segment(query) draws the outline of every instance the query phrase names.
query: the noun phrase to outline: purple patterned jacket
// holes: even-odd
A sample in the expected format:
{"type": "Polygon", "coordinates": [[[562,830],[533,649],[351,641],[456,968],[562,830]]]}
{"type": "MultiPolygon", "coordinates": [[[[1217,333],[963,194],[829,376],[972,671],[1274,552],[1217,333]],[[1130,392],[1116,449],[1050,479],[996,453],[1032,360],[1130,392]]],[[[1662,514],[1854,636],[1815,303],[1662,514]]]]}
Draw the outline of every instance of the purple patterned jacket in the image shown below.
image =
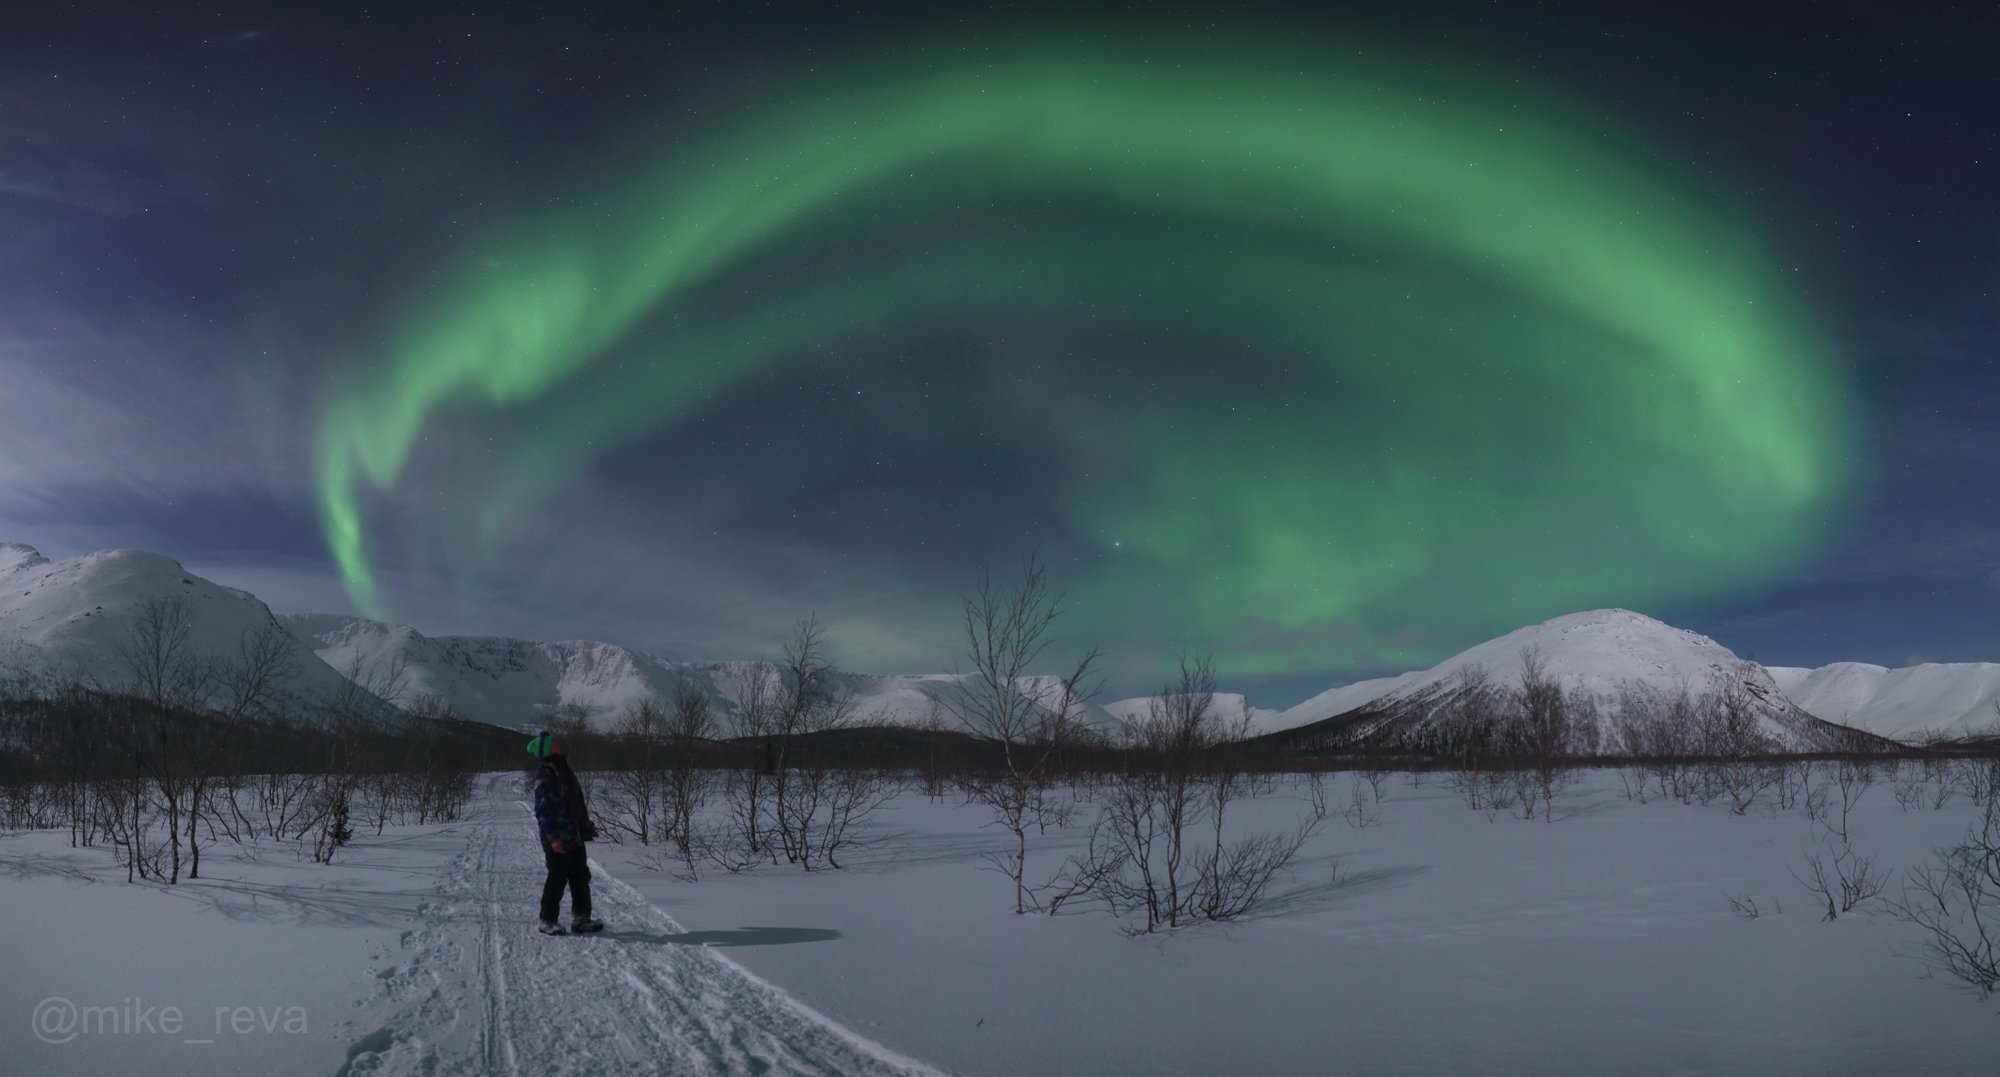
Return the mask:
{"type": "Polygon", "coordinates": [[[553,843],[560,843],[567,849],[579,847],[597,835],[590,820],[580,784],[562,756],[545,759],[537,768],[534,775],[534,808],[543,848],[549,852],[553,843]]]}

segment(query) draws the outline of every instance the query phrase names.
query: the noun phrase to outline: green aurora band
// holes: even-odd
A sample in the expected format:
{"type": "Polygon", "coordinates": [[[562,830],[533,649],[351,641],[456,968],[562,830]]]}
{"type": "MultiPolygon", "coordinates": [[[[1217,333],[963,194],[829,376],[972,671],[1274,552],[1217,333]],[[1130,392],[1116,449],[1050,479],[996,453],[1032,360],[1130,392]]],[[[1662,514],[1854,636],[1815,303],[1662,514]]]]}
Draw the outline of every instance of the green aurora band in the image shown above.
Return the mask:
{"type": "Polygon", "coordinates": [[[372,373],[327,394],[315,451],[325,537],[356,605],[383,614],[363,526],[368,490],[393,490],[430,423],[478,409],[534,418],[500,453],[477,527],[489,549],[538,498],[603,452],[700,414],[750,378],[834,345],[852,351],[1025,318],[1181,331],[1177,348],[1205,348],[1224,369],[1248,346],[1283,383],[1243,387],[1244,413],[1230,421],[1211,395],[1232,385],[1226,372],[1158,407],[1094,405],[1056,384],[1043,401],[1083,466],[1052,492],[1072,531],[1112,556],[1070,584],[1101,630],[1145,637],[1145,645],[1211,649],[1232,673],[1267,673],[1364,665],[1410,624],[1500,629],[1581,606],[1715,595],[1756,583],[1810,548],[1844,486],[1847,409],[1827,348],[1786,301],[1784,277],[1719,210],[1667,185],[1569,124],[1472,107],[1389,108],[1416,93],[1200,61],[1163,65],[1120,56],[1050,51],[948,71],[876,72],[816,101],[747,120],[616,189],[550,211],[463,259],[407,318],[372,373]],[[914,259],[877,234],[881,218],[947,218],[958,201],[1086,206],[1073,229],[938,228],[914,259]],[[1458,287],[1439,309],[1436,281],[1458,287]]]}

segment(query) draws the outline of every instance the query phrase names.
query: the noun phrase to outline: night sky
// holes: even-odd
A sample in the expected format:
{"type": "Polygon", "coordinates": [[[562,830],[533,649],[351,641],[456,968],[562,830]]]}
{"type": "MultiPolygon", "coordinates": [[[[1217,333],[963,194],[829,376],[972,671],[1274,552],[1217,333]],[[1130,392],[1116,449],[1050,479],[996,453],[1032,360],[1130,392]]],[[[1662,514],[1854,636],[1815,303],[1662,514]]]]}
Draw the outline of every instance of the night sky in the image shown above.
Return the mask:
{"type": "Polygon", "coordinates": [[[1274,6],[866,5],[597,6],[11,5],[0,19],[0,536],[60,557],[118,545],[154,549],[289,611],[356,611],[439,631],[613,640],[683,659],[771,656],[794,619],[816,610],[849,669],[922,672],[958,662],[957,600],[987,563],[1003,578],[1037,550],[1070,600],[1059,646],[1102,645],[1115,693],[1143,691],[1181,651],[1213,652],[1224,684],[1280,706],[1348,679],[1426,665],[1496,633],[1578,609],[1623,605],[1699,631],[1767,664],[2000,660],[2000,20],[1985,5],[1733,4],[1414,4],[1393,15],[1308,15],[1274,6]]]}

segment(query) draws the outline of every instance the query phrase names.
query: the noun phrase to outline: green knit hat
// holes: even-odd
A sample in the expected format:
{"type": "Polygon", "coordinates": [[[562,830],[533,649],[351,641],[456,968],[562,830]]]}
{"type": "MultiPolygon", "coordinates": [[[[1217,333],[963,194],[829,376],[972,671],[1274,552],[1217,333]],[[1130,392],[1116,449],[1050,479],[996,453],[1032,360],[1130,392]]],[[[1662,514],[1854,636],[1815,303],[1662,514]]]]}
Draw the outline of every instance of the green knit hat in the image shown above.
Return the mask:
{"type": "Polygon", "coordinates": [[[548,758],[555,743],[553,735],[549,731],[545,730],[540,732],[528,742],[527,751],[538,758],[544,759],[548,758]]]}

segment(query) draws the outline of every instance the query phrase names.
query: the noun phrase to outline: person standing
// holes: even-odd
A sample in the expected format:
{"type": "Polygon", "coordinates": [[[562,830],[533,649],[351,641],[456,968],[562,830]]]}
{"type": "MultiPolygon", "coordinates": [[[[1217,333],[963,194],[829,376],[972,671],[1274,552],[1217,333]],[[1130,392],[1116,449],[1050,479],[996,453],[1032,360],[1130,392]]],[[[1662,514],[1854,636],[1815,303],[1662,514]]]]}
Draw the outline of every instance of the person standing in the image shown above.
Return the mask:
{"type": "Polygon", "coordinates": [[[582,934],[602,930],[603,923],[591,916],[590,873],[585,844],[596,836],[582,789],[556,736],[544,729],[529,742],[528,751],[541,761],[533,775],[534,808],[548,873],[542,893],[539,931],[552,936],[568,933],[558,920],[563,889],[569,889],[572,915],[571,930],[582,934]]]}

